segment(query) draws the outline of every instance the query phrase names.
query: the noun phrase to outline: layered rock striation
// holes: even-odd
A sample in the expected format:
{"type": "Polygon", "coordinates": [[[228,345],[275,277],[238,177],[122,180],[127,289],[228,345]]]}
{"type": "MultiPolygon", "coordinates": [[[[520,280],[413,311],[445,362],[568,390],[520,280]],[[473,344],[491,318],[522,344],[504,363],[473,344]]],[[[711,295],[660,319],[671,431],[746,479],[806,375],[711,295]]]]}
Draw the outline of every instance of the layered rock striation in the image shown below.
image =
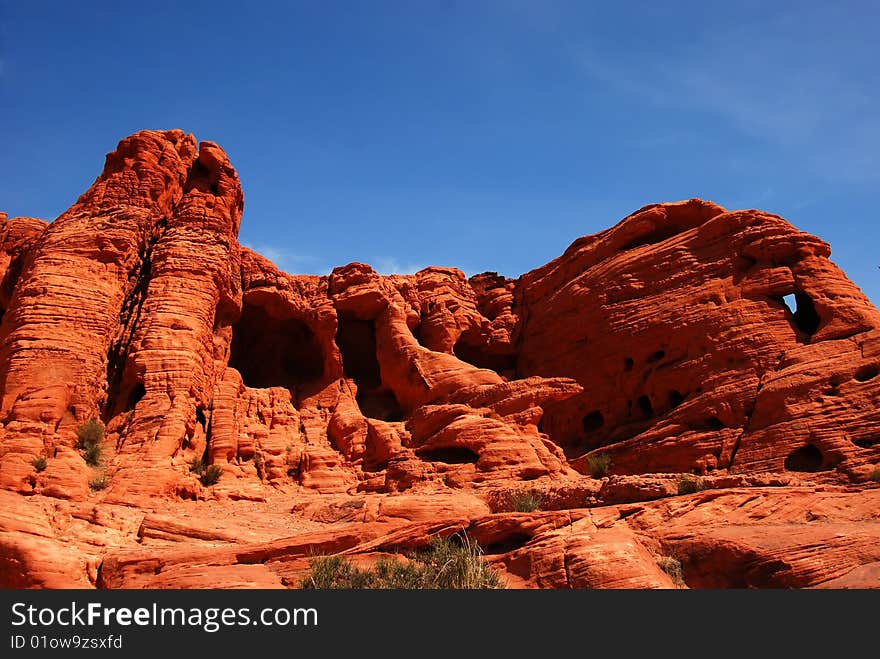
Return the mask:
{"type": "MultiPolygon", "coordinates": [[[[339,267],[326,276],[288,275],[237,241],[244,200],[237,175],[220,146],[176,131],[142,131],[121,141],[92,187],[54,222],[0,216],[0,487],[13,495],[99,506],[118,512],[218,500],[268,502],[279,496],[419,497],[432,491],[490,500],[498,491],[530,482],[540,488],[579,493],[577,506],[563,495],[554,515],[498,524],[487,507],[448,527],[487,536],[489,544],[509,549],[493,559],[521,585],[653,587],[670,584],[651,556],[674,545],[701,551],[700,541],[669,521],[667,508],[646,509],[624,523],[616,508],[596,516],[583,507],[667,497],[670,474],[693,473],[741,485],[742,478],[797,483],[818,479],[857,489],[880,461],[880,313],[829,259],[830,246],[776,216],[755,210],[731,211],[698,199],[643,207],[607,231],[577,239],[557,260],[513,280],[488,272],[467,279],[458,269],[431,267],[412,275],[382,276],[361,262],[339,267]],[[104,425],[100,461],[89,465],[78,446],[77,427],[92,418],[104,425]],[[216,465],[222,474],[215,486],[200,479],[193,465],[216,465]],[[594,566],[597,537],[616,558],[603,568],[594,566]],[[596,463],[606,465],[612,480],[593,488],[596,463]],[[558,573],[558,561],[576,566],[574,572],[558,573]]],[[[71,558],[61,542],[49,567],[18,570],[6,585],[142,584],[138,558],[114,558],[98,579],[99,556],[71,558]]],[[[47,531],[29,545],[16,528],[2,530],[0,561],[39,565],[40,546],[60,541],[47,531]]],[[[746,574],[721,582],[692,565],[695,585],[775,584],[746,574]]],[[[390,530],[371,526],[340,546],[347,551],[390,530]]],[[[254,583],[290,584],[251,565],[254,583]]],[[[129,540],[127,522],[98,524],[129,540]]],[[[859,532],[877,540],[877,528],[859,517],[859,532]]],[[[871,577],[873,556],[852,566],[871,577]]],[[[811,585],[823,579],[793,578],[781,584],[811,585]]],[[[727,531],[714,529],[718,542],[733,543],[727,531]]],[[[747,529],[745,544],[767,540],[747,529]]],[[[829,568],[828,580],[847,575],[829,568]]],[[[220,541],[241,542],[238,533],[220,541]]]]}

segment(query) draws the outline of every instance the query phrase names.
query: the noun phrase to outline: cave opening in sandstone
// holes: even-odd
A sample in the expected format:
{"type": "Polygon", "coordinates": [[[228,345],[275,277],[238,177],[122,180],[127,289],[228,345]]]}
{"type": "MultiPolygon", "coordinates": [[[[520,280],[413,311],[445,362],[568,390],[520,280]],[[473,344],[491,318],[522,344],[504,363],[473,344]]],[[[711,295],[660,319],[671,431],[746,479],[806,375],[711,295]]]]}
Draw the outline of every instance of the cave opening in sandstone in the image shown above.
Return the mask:
{"type": "Polygon", "coordinates": [[[654,415],[654,411],[653,406],[650,399],[647,395],[641,395],[637,400],[637,404],[644,418],[650,418],[654,415]]]}
{"type": "Polygon", "coordinates": [[[824,457],[819,448],[812,444],[808,444],[795,450],[785,459],[784,466],[787,471],[806,472],[816,472],[823,471],[824,457]]]}
{"type": "Polygon", "coordinates": [[[143,382],[138,381],[134,386],[128,396],[127,400],[126,411],[130,411],[134,409],[139,401],[147,394],[143,382]]]}
{"type": "Polygon", "coordinates": [[[685,397],[682,393],[677,390],[672,390],[669,394],[669,404],[671,409],[676,407],[685,401],[685,397]]]}
{"type": "Polygon", "coordinates": [[[585,433],[592,433],[602,428],[604,424],[604,416],[600,411],[595,410],[584,416],[582,420],[582,427],[585,433]]]}
{"type": "Polygon", "coordinates": [[[229,366],[238,370],[246,386],[255,388],[282,387],[289,389],[295,401],[299,400],[310,386],[320,381],[324,374],[324,361],[322,349],[313,331],[303,322],[294,318],[284,319],[275,318],[263,307],[245,302],[240,319],[234,326],[230,352],[229,366]]]}
{"type": "Polygon", "coordinates": [[[416,450],[417,457],[430,462],[439,462],[447,464],[459,464],[476,463],[480,456],[472,450],[461,446],[449,446],[447,447],[442,447],[423,449],[416,450]]]}
{"type": "Polygon", "coordinates": [[[526,532],[513,532],[508,535],[506,535],[500,540],[488,545],[483,548],[483,555],[494,555],[505,554],[521,547],[528,542],[532,538],[534,534],[526,532]]]}
{"type": "Polygon", "coordinates": [[[207,166],[202,163],[201,160],[196,160],[190,170],[184,187],[187,190],[196,190],[206,193],[210,193],[216,196],[220,194],[218,184],[212,181],[212,176],[210,171],[207,166]]]}
{"type": "Polygon", "coordinates": [[[345,377],[353,379],[357,388],[356,400],[362,414],[367,417],[387,421],[401,421],[404,417],[404,413],[394,394],[382,385],[380,365],[377,356],[375,325],[373,321],[361,320],[349,314],[339,313],[336,342],[341,353],[345,377]]]}
{"type": "Polygon", "coordinates": [[[789,310],[791,316],[790,321],[797,330],[809,338],[815,333],[821,322],[821,318],[818,314],[812,299],[809,295],[803,292],[797,292],[783,296],[779,301],[789,310]]]}
{"type": "Polygon", "coordinates": [[[567,441],[556,440],[568,458],[576,457],[602,446],[607,434],[600,431],[605,427],[605,418],[602,412],[594,409],[581,418],[581,427],[583,432],[578,434],[567,441]]]}
{"type": "Polygon", "coordinates": [[[867,382],[880,375],[880,367],[875,364],[869,364],[861,367],[857,369],[854,375],[854,379],[859,382],[867,382]]]}
{"type": "Polygon", "coordinates": [[[650,244],[655,244],[677,235],[680,231],[679,227],[671,222],[661,224],[652,230],[634,238],[627,243],[620,247],[621,251],[629,250],[638,247],[650,244]]]}
{"type": "Polygon", "coordinates": [[[501,375],[514,378],[516,374],[516,355],[508,353],[498,353],[489,350],[484,341],[470,333],[465,331],[453,346],[453,353],[457,358],[478,368],[491,370],[501,375]]]}
{"type": "Polygon", "coordinates": [[[656,362],[664,358],[666,354],[665,350],[660,349],[654,352],[647,360],[648,363],[656,362]]]}

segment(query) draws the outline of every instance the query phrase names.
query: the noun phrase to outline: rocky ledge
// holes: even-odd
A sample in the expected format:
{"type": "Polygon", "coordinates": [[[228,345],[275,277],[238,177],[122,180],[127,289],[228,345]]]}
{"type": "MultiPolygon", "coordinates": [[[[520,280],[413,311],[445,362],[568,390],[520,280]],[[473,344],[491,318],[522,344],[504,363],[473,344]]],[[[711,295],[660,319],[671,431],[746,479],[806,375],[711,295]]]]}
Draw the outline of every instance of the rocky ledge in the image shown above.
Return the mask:
{"type": "Polygon", "coordinates": [[[340,553],[362,563],[424,547],[435,537],[472,537],[509,587],[880,587],[880,313],[829,259],[829,245],[758,209],[731,211],[701,199],[645,206],[605,231],[577,239],[559,258],[516,279],[431,266],[413,275],[381,276],[366,264],[350,263],[325,276],[290,275],[237,242],[244,201],[237,175],[221,147],[176,130],[140,132],[121,141],[92,187],[55,221],[0,217],[0,587],[298,587],[314,553],[340,553]]]}

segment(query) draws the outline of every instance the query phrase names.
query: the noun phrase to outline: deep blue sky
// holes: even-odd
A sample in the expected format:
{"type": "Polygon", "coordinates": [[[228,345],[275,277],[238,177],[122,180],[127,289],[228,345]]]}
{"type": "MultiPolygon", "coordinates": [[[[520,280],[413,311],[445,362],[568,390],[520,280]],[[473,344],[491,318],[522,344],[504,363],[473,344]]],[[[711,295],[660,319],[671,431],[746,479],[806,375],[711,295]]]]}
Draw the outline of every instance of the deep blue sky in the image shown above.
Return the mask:
{"type": "Polygon", "coordinates": [[[701,196],[731,208],[765,208],[832,243],[832,257],[875,302],[880,301],[877,194],[880,177],[880,2],[701,2],[411,1],[250,3],[234,2],[54,2],[0,0],[0,208],[12,214],[56,218],[90,185],[120,138],[139,129],[178,127],[223,145],[239,172],[246,196],[241,238],[291,272],[322,272],[357,259],[384,271],[411,271],[428,264],[455,265],[470,273],[491,269],[514,277],[559,255],[576,237],[606,228],[643,204],[701,196]]]}

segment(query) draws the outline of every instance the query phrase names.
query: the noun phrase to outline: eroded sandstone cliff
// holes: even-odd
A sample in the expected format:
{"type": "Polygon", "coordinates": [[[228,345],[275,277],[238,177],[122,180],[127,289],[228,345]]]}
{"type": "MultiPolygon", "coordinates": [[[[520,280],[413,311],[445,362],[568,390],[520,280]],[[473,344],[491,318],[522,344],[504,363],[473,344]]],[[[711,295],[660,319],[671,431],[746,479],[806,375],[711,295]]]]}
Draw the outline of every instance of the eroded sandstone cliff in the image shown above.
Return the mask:
{"type": "Polygon", "coordinates": [[[513,281],[489,272],[468,278],[457,269],[427,268],[413,275],[381,276],[366,264],[352,263],[321,277],[287,274],[236,241],[244,202],[237,174],[218,145],[176,131],[143,131],[121,141],[92,187],[54,222],[0,216],[0,489],[0,586],[166,587],[295,585],[308,555],[318,550],[370,555],[421,546],[433,535],[466,532],[484,545],[511,585],[547,587],[670,587],[656,559],[675,554],[692,586],[878,585],[880,530],[872,472],[879,463],[880,314],[832,262],[828,245],[773,215],[754,210],[730,211],[700,199],[646,206],[601,233],[578,239],[556,260],[513,281]],[[89,465],[77,447],[77,427],[91,418],[105,424],[99,465],[89,465]],[[542,493],[546,512],[503,513],[505,494],[524,487],[542,493]],[[699,474],[712,489],[670,502],[680,473],[699,474]],[[220,467],[218,483],[202,484],[193,461],[220,467]]]}

